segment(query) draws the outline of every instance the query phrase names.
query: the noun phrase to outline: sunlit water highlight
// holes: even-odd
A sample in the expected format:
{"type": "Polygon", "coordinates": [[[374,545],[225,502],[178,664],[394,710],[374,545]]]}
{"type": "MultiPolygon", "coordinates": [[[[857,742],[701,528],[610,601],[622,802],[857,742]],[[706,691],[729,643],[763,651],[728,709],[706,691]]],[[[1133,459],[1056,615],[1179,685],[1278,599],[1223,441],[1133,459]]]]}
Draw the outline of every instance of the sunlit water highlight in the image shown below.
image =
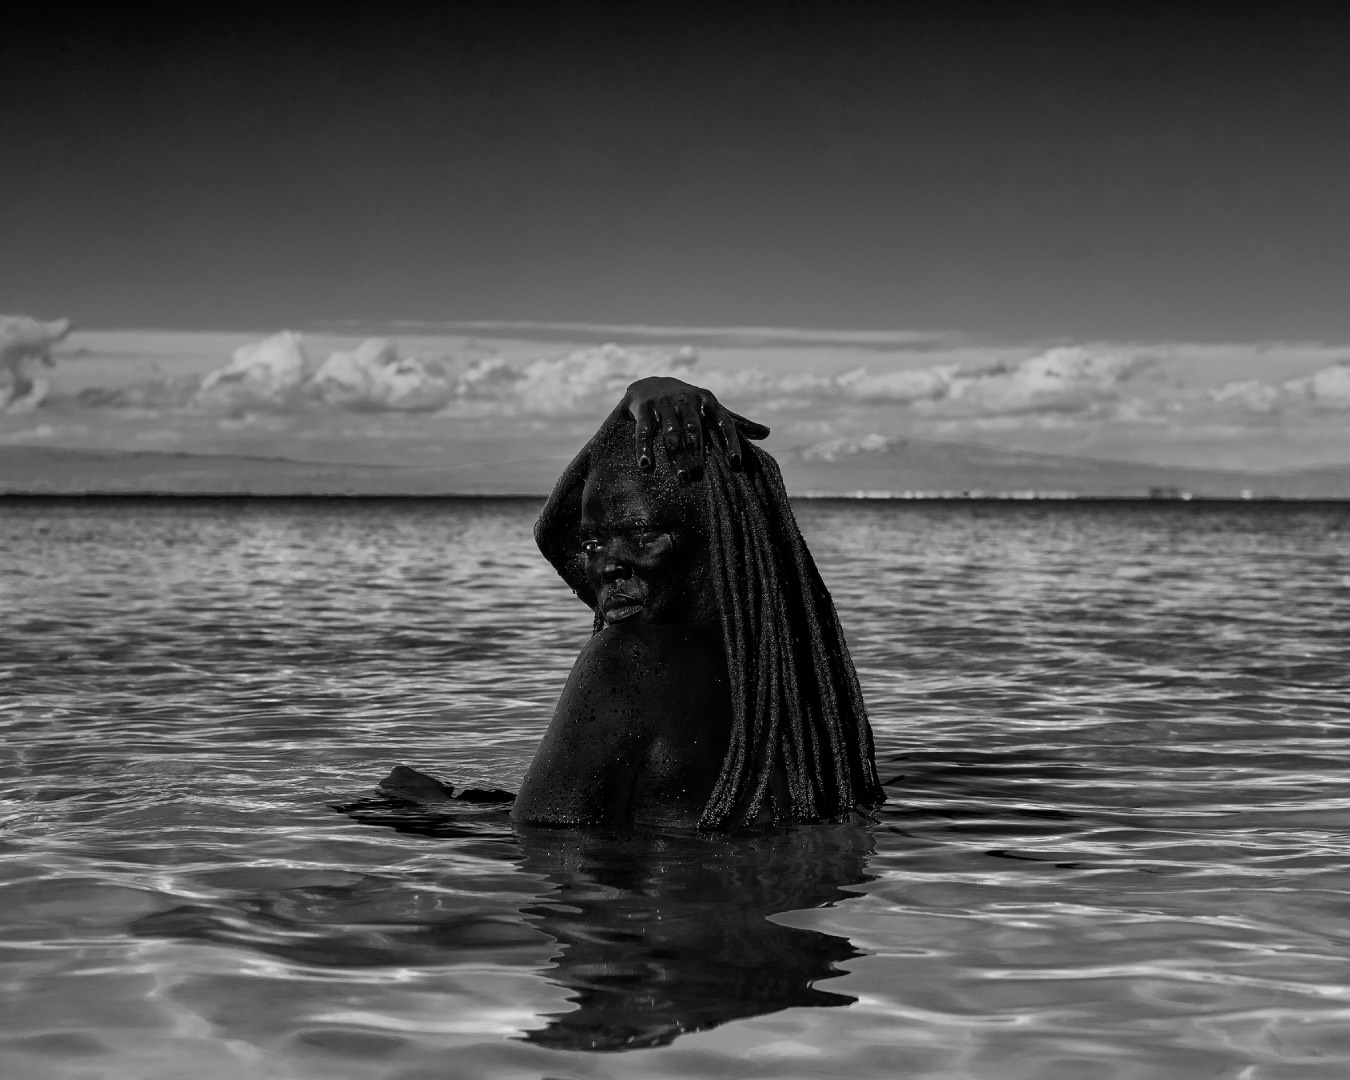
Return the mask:
{"type": "Polygon", "coordinates": [[[798,516],[841,610],[871,711],[890,799],[875,824],[835,825],[741,840],[512,830],[501,807],[337,813],[331,805],[363,800],[390,765],[408,762],[455,781],[515,787],[589,626],[589,617],[532,547],[533,503],[32,503],[0,506],[0,1075],[7,1077],[790,1077],[1340,1077],[1350,1064],[1350,510],[1284,507],[803,504],[798,516]]]}

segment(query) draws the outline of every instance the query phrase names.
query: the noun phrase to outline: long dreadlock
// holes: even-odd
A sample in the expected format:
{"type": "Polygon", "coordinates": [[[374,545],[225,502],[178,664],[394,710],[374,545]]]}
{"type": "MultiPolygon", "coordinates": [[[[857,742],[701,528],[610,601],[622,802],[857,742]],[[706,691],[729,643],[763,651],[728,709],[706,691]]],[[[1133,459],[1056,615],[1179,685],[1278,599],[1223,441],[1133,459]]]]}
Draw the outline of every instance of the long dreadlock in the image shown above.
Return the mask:
{"type": "MultiPolygon", "coordinates": [[[[709,445],[705,467],[703,516],[711,581],[718,608],[730,680],[733,724],[721,771],[699,821],[700,828],[714,830],[750,826],[766,808],[775,822],[808,822],[831,818],[885,801],[873,760],[873,740],[856,672],[831,598],[796,523],[777,462],[759,447],[743,442],[743,469],[732,471],[720,447],[709,445]]],[[[534,530],[540,549],[576,593],[596,611],[594,630],[604,625],[575,544],[582,485],[601,444],[615,442],[610,424],[633,421],[618,409],[561,477],[534,530]]]]}

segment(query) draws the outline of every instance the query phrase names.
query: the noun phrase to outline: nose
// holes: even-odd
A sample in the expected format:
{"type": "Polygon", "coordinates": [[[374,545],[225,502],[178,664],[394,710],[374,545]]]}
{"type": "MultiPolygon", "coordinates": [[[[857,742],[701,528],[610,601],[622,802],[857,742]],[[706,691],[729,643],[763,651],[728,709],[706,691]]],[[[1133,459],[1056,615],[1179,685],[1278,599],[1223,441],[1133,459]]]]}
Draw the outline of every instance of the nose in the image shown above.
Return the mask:
{"type": "Polygon", "coordinates": [[[617,544],[611,543],[605,547],[602,568],[602,580],[608,583],[625,580],[632,576],[633,570],[631,562],[624,555],[617,544]]]}

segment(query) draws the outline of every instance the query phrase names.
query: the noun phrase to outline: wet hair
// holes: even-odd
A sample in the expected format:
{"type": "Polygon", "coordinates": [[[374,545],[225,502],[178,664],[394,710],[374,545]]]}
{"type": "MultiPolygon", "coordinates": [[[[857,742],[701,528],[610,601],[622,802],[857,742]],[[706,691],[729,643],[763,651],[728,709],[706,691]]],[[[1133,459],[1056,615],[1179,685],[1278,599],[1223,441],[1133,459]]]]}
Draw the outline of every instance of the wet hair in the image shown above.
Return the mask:
{"type": "MultiPolygon", "coordinates": [[[[754,825],[766,809],[775,823],[808,822],[838,817],[885,801],[873,759],[873,740],[856,672],[831,598],[796,523],[776,461],[758,446],[742,441],[743,469],[733,470],[720,446],[709,445],[703,481],[679,486],[660,448],[653,483],[698,516],[706,543],[709,577],[722,629],[730,682],[733,724],[721,771],[700,819],[700,829],[732,829],[754,825]]],[[[560,479],[535,528],[539,548],[583,601],[596,608],[576,540],[582,488],[592,467],[634,458],[634,424],[627,411],[616,410],[560,479]]],[[[597,609],[595,630],[604,625],[597,609]]]]}

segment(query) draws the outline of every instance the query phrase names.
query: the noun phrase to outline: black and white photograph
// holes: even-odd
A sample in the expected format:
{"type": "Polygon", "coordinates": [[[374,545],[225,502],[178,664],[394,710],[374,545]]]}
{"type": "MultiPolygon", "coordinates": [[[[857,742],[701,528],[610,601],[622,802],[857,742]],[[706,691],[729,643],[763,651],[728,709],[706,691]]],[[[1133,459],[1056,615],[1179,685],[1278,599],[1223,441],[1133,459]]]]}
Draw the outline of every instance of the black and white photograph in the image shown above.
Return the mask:
{"type": "Polygon", "coordinates": [[[1331,4],[682,3],[255,5],[52,0],[5,5],[0,39],[0,1078],[33,1080],[1341,1080],[1350,1068],[1350,8],[1331,4]]]}

